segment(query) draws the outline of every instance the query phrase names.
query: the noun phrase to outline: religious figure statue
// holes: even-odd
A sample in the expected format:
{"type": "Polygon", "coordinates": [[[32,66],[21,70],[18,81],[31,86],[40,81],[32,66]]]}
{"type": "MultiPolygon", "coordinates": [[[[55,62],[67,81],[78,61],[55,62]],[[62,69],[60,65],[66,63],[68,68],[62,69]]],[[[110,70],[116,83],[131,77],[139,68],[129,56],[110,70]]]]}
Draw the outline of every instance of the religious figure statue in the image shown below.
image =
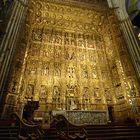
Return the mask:
{"type": "Polygon", "coordinates": [[[26,90],[25,98],[29,99],[33,98],[34,94],[34,85],[30,84],[28,84],[26,90]]]}
{"type": "Polygon", "coordinates": [[[56,63],[54,65],[54,76],[60,76],[61,75],[60,64],[56,63]]]}
{"type": "Polygon", "coordinates": [[[67,71],[69,79],[70,78],[74,78],[75,76],[75,68],[73,67],[68,67],[67,71]]]}
{"type": "Polygon", "coordinates": [[[42,71],[42,75],[49,75],[49,64],[43,64],[42,71]]]}
{"type": "Polygon", "coordinates": [[[105,89],[104,93],[105,91],[105,96],[107,100],[111,100],[111,95],[109,89],[105,89]]]}
{"type": "Polygon", "coordinates": [[[61,58],[61,51],[62,53],[61,48],[62,47],[56,46],[55,47],[54,54],[56,59],[57,57],[57,59],[61,58]]]}
{"type": "Polygon", "coordinates": [[[84,87],[83,90],[83,96],[84,98],[88,98],[89,96],[88,89],[89,91],[88,87],[84,87]]]}
{"type": "Polygon", "coordinates": [[[67,37],[68,38],[64,38],[64,43],[65,45],[69,45],[70,41],[69,43],[69,38],[67,37]]]}
{"type": "Polygon", "coordinates": [[[131,81],[129,84],[130,90],[129,91],[129,95],[135,97],[136,95],[136,88],[134,82],[135,81],[131,81]]]}
{"type": "Polygon", "coordinates": [[[75,57],[75,53],[76,52],[72,51],[67,50],[66,53],[66,59],[69,60],[73,60],[75,57]]]}
{"type": "Polygon", "coordinates": [[[88,66],[84,65],[82,67],[82,77],[84,78],[88,78],[88,72],[87,67],[88,66]]]}
{"type": "Polygon", "coordinates": [[[16,92],[17,88],[17,82],[14,81],[12,87],[12,92],[16,92]]]}
{"type": "Polygon", "coordinates": [[[98,98],[99,97],[99,93],[98,89],[93,89],[93,94],[94,98],[98,98]]]}
{"type": "Polygon", "coordinates": [[[77,106],[75,102],[74,98],[70,98],[70,110],[73,110],[77,108],[77,106]]]}
{"type": "Polygon", "coordinates": [[[78,46],[83,47],[85,47],[84,41],[82,40],[78,40],[78,46]]]}
{"type": "Polygon", "coordinates": [[[45,85],[41,85],[40,95],[39,98],[43,99],[47,98],[47,87],[45,85]]]}
{"type": "Polygon", "coordinates": [[[97,78],[97,74],[95,69],[93,69],[92,72],[92,78],[95,79],[97,78]]]}
{"type": "Polygon", "coordinates": [[[58,86],[54,86],[53,91],[53,97],[54,97],[58,98],[56,97],[60,96],[60,91],[58,86]]]}
{"type": "Polygon", "coordinates": [[[54,42],[57,44],[62,44],[62,38],[59,36],[55,36],[55,38],[54,42]]]}

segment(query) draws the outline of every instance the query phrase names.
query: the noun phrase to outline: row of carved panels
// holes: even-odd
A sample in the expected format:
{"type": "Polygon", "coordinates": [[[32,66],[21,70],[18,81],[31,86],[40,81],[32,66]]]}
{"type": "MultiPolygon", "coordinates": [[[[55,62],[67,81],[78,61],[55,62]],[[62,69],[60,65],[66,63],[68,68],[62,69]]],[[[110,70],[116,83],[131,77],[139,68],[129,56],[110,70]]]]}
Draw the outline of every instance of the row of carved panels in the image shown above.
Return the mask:
{"type": "MultiPolygon", "coordinates": [[[[62,53],[66,53],[64,52],[68,53],[75,52],[76,54],[81,53],[86,53],[84,54],[90,53],[95,56],[97,53],[99,56],[99,57],[103,55],[105,56],[106,53],[105,52],[103,49],[106,47],[101,45],[99,48],[97,45],[93,44],[88,46],[86,43],[86,45],[84,44],[78,45],[80,46],[72,45],[62,45],[55,43],[49,43],[45,44],[43,43],[39,44],[34,42],[34,43],[31,44],[29,49],[31,49],[27,52],[31,52],[35,51],[37,52],[48,51],[48,53],[50,52],[55,53],[53,52],[58,53],[55,51],[58,51],[62,53]]],[[[113,54],[113,50],[114,49],[110,50],[113,54]]]]}
{"type": "Polygon", "coordinates": [[[93,9],[81,8],[80,6],[79,8],[77,7],[66,6],[52,3],[47,3],[46,1],[41,3],[39,2],[35,2],[37,3],[33,2],[32,4],[32,6],[33,4],[32,9],[38,16],[40,14],[38,13],[39,11],[42,12],[40,11],[45,12],[56,13],[64,15],[64,14],[69,15],[69,14],[72,15],[79,17],[82,17],[86,15],[89,19],[90,18],[94,15],[100,16],[102,15],[100,14],[105,15],[105,11],[101,11],[100,9],[100,11],[93,9]]]}
{"type": "MultiPolygon", "coordinates": [[[[102,33],[93,32],[95,33],[89,34],[87,33],[89,32],[83,33],[79,32],[79,33],[76,31],[67,31],[67,32],[62,30],[60,27],[60,29],[54,28],[51,27],[49,30],[47,28],[43,27],[39,26],[41,27],[36,27],[32,29],[32,40],[35,41],[41,42],[52,43],[52,42],[57,44],[74,45],[78,45],[76,46],[83,44],[91,45],[94,44],[98,45],[99,43],[103,44],[103,35],[100,34],[102,33]]],[[[110,43],[110,38],[107,42],[109,41],[110,43]]]]}
{"type": "Polygon", "coordinates": [[[63,21],[70,21],[74,23],[80,23],[90,25],[100,25],[104,23],[107,19],[107,17],[106,19],[104,15],[102,15],[100,16],[96,14],[91,16],[90,19],[88,16],[90,15],[85,15],[81,17],[79,17],[77,18],[78,15],[73,15],[75,14],[69,15],[71,14],[66,15],[66,14],[63,15],[59,13],[50,13],[45,11],[41,11],[43,12],[39,14],[41,15],[35,15],[36,18],[40,18],[42,21],[49,20],[57,22],[60,21],[58,22],[63,21]]]}
{"type": "MultiPolygon", "coordinates": [[[[57,25],[59,27],[64,28],[66,27],[67,29],[70,28],[74,30],[79,30],[84,29],[82,30],[90,31],[91,29],[96,30],[94,29],[98,30],[102,24],[106,25],[105,22],[107,19],[106,14],[102,13],[100,13],[93,11],[89,14],[90,13],[84,13],[86,12],[81,9],[78,9],[80,14],[79,17],[77,12],[74,12],[71,15],[70,13],[71,9],[75,9],[73,8],[69,8],[70,10],[67,14],[55,11],[48,12],[47,10],[49,6],[48,5],[46,6],[47,8],[43,11],[42,12],[40,7],[35,9],[34,14],[32,14],[30,18],[35,22],[32,23],[38,23],[38,24],[54,26],[54,24],[56,29],[57,25]],[[75,13],[77,14],[75,15],[74,13],[75,13]]],[[[51,10],[56,9],[59,7],[57,6],[50,8],[51,10]]],[[[62,8],[63,7],[59,8],[62,9],[62,8]]],[[[64,9],[67,7],[63,8],[64,9]]]]}
{"type": "MultiPolygon", "coordinates": [[[[94,65],[86,66],[88,65],[79,65],[78,67],[76,66],[65,65],[60,63],[42,63],[41,65],[36,63],[38,61],[30,61],[33,62],[31,65],[27,65],[26,67],[26,71],[25,72],[28,76],[33,75],[37,75],[44,76],[41,78],[47,78],[49,76],[51,77],[56,76],[60,77],[65,75],[67,77],[71,78],[75,78],[79,75],[81,75],[80,78],[86,78],[90,79],[91,78],[95,79],[99,79],[99,76],[102,79],[109,79],[111,76],[110,71],[97,69],[94,65]]],[[[118,73],[117,73],[114,78],[117,79],[118,79],[117,76],[119,76],[118,73]]],[[[115,73],[114,70],[113,73],[115,73]]]]}
{"type": "MultiPolygon", "coordinates": [[[[53,84],[49,83],[48,85],[39,85],[41,86],[31,83],[33,84],[22,84],[22,92],[23,90],[26,91],[28,94],[28,92],[33,94],[34,92],[34,91],[38,90],[39,92],[44,93],[42,94],[49,92],[47,91],[52,92],[54,91],[55,95],[56,93],[60,93],[60,91],[67,89],[68,92],[69,90],[69,93],[73,93],[72,94],[76,92],[77,91],[79,91],[89,93],[88,91],[98,92],[102,89],[97,88],[96,85],[89,86],[91,85],[88,84],[85,88],[85,85],[81,86],[79,86],[79,85],[75,83],[76,84],[64,83],[66,82],[62,83],[60,85],[60,83],[55,85],[52,83],[53,84]],[[64,89],[61,88],[62,84],[63,86],[64,89]],[[51,90],[53,91],[50,91],[51,90]]],[[[18,85],[19,86],[17,82],[13,82],[15,83],[10,83],[12,84],[11,87],[11,92],[16,93],[18,89],[18,85]]],[[[108,89],[106,89],[105,92],[110,92],[110,90],[108,89]]]]}
{"type": "Polygon", "coordinates": [[[48,18],[46,20],[46,18],[44,19],[39,17],[35,17],[34,21],[33,19],[34,26],[38,26],[46,28],[48,28],[48,27],[53,29],[54,28],[56,29],[67,30],[79,32],[95,33],[93,32],[98,33],[104,32],[102,31],[104,30],[100,30],[104,27],[100,21],[98,24],[98,22],[90,24],[86,23],[82,24],[81,22],[75,22],[68,20],[63,21],[59,20],[56,20],[48,18]]]}
{"type": "Polygon", "coordinates": [[[102,10],[99,8],[104,8],[102,7],[107,8],[108,8],[108,4],[107,1],[103,0],[55,0],[51,1],[53,0],[49,0],[45,1],[47,0],[42,0],[42,2],[57,3],[57,4],[66,5],[70,5],[74,7],[75,6],[79,7],[80,6],[86,5],[88,7],[95,7],[95,5],[98,9],[102,10]]]}
{"type": "MultiPolygon", "coordinates": [[[[106,59],[106,52],[103,52],[103,50],[99,51],[101,50],[86,49],[81,48],[83,49],[72,47],[66,47],[62,46],[44,45],[43,46],[39,45],[33,45],[28,51],[28,59],[36,59],[36,60],[41,58],[46,61],[47,60],[51,59],[56,58],[59,60],[71,60],[75,61],[75,62],[79,60],[82,61],[86,60],[88,62],[92,61],[93,63],[95,62],[99,62],[99,63],[106,59]]],[[[113,53],[112,56],[113,58],[113,53]]],[[[115,60],[115,55],[114,58],[115,60]]]]}
{"type": "Polygon", "coordinates": [[[57,53],[57,51],[52,53],[51,51],[51,53],[45,50],[44,51],[38,52],[33,52],[33,50],[30,54],[32,55],[29,55],[27,61],[43,61],[47,63],[48,62],[52,62],[50,61],[57,62],[63,62],[64,64],[72,62],[70,63],[76,63],[78,62],[80,64],[84,64],[85,60],[86,62],[87,63],[91,65],[93,64],[94,65],[99,65],[103,63],[101,62],[103,62],[107,63],[106,58],[100,57],[99,58],[95,56],[97,55],[95,54],[90,55],[92,54],[90,53],[89,52],[90,56],[89,56],[87,52],[87,54],[83,53],[77,55],[75,52],[72,52],[68,54],[67,51],[65,54],[58,51],[57,53]],[[36,55],[37,53],[38,55],[38,56],[36,55]],[[106,61],[103,61],[104,60],[106,61]]]}
{"type": "MultiPolygon", "coordinates": [[[[118,97],[119,100],[121,95],[122,97],[122,95],[125,91],[122,90],[122,86],[118,91],[118,88],[113,87],[112,88],[110,83],[109,82],[109,86],[103,87],[103,85],[99,85],[102,83],[98,84],[100,83],[94,83],[94,84],[90,82],[83,84],[81,83],[80,85],[75,82],[74,83],[66,82],[60,82],[59,80],[59,83],[44,83],[46,85],[40,85],[43,84],[43,83],[37,83],[37,85],[33,83],[26,85],[22,85],[21,90],[24,90],[24,93],[28,88],[26,89],[25,86],[29,87],[31,89],[33,89],[33,94],[34,92],[39,93],[44,89],[42,88],[46,88],[48,93],[49,93],[49,95],[51,94],[53,90],[52,89],[53,87],[57,89],[61,90],[61,94],[65,93],[65,90],[68,90],[70,92],[69,95],[70,96],[76,96],[83,93],[82,89],[86,89],[87,88],[87,90],[90,90],[89,94],[91,91],[92,93],[92,89],[96,91],[100,91],[101,93],[100,89],[101,90],[103,91],[105,96],[110,97],[114,96],[118,97]],[[63,88],[63,89],[60,88],[60,84],[63,88]],[[88,86],[86,87],[84,86],[88,86]],[[72,93],[73,92],[75,93],[72,93]]],[[[19,88],[15,87],[17,86],[11,85],[11,91],[9,90],[11,92],[15,93],[19,92],[16,90],[19,88]]],[[[136,93],[134,90],[133,94],[131,91],[131,95],[128,95],[131,97],[137,94],[136,93]]],[[[99,97],[98,95],[97,97],[99,97]]],[[[129,90],[128,91],[129,93],[129,90]]]]}
{"type": "MultiPolygon", "coordinates": [[[[32,31],[32,35],[33,33],[40,34],[38,33],[51,37],[60,39],[58,38],[73,38],[75,40],[85,40],[90,41],[88,40],[95,41],[101,41],[103,37],[104,36],[100,34],[102,33],[96,33],[96,32],[91,34],[89,33],[81,32],[71,31],[63,30],[55,28],[41,28],[41,26],[37,26],[33,28],[32,31]]],[[[111,39],[107,40],[108,41],[111,39]]]]}
{"type": "MultiPolygon", "coordinates": [[[[43,20],[41,21],[48,20],[53,20],[57,22],[58,21],[71,21],[75,23],[76,23],[80,22],[84,24],[85,23],[90,24],[94,23],[93,20],[93,16],[94,16],[93,14],[91,18],[87,17],[90,15],[84,15],[84,18],[83,16],[81,17],[75,18],[78,16],[74,14],[70,15],[71,14],[66,15],[66,14],[63,15],[59,13],[51,13],[46,11],[42,11],[40,14],[40,16],[38,15],[35,16],[39,18],[39,17],[43,20]]],[[[95,15],[94,20],[97,19],[97,15],[96,17],[95,15]]],[[[102,18],[104,18],[103,15],[102,18]]],[[[99,22],[98,20],[97,24],[99,22]]]]}
{"type": "MultiPolygon", "coordinates": [[[[28,97],[33,97],[35,94],[35,92],[40,94],[40,98],[45,98],[49,95],[51,94],[52,96],[56,98],[61,98],[58,96],[62,96],[63,93],[63,96],[65,92],[66,96],[73,97],[79,96],[84,96],[86,98],[90,97],[99,98],[101,94],[101,89],[98,88],[94,85],[89,86],[90,84],[87,85],[89,87],[83,87],[86,85],[81,86],[80,86],[76,84],[70,85],[72,84],[66,84],[68,85],[63,84],[63,89],[60,88],[57,83],[54,87],[53,84],[53,82],[51,87],[49,86],[51,84],[50,82],[49,84],[49,85],[42,85],[38,86],[34,85],[35,84],[22,85],[22,91],[24,91],[25,95],[26,96],[31,95],[28,97]]],[[[122,87],[118,87],[110,89],[110,87],[108,88],[104,88],[104,95],[107,99],[111,99],[114,96],[118,97],[117,99],[123,99],[121,98],[123,92],[122,87]],[[115,94],[113,93],[115,90],[115,94]]],[[[14,82],[12,86],[11,84],[11,92],[16,93],[18,88],[18,83],[16,82],[14,82]]],[[[136,96],[136,92],[134,89],[132,93],[132,90],[131,93],[130,97],[134,97],[134,93],[136,96]]],[[[61,84],[62,86],[62,83],[61,84]]]]}

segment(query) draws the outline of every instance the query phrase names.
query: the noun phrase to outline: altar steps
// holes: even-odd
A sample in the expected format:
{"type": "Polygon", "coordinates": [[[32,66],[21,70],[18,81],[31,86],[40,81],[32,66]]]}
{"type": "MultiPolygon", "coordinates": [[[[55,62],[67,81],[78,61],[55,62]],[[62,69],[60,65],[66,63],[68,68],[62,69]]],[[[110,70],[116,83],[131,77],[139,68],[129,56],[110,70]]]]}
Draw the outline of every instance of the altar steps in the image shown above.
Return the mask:
{"type": "Polygon", "coordinates": [[[18,140],[18,127],[16,126],[0,126],[0,140],[18,140]]]}
{"type": "MultiPolygon", "coordinates": [[[[85,125],[84,128],[87,138],[86,140],[140,140],[140,127],[139,127],[134,124],[129,125],[123,124],[119,125],[115,124],[111,125],[85,125]]],[[[66,139],[60,139],[60,131],[67,135],[67,134],[72,136],[73,135],[80,133],[82,134],[81,127],[79,130],[79,127],[73,125],[67,124],[65,128],[64,126],[66,125],[61,126],[63,127],[55,128],[55,126],[50,126],[52,127],[46,130],[42,140],[68,140],[66,139]]],[[[15,125],[15,123],[13,120],[5,121],[1,120],[3,121],[0,121],[0,140],[17,140],[18,138],[18,127],[13,125],[15,125]]],[[[75,139],[68,139],[71,140],[77,140],[75,139]]],[[[80,140],[82,139],[77,139],[80,140]]]]}
{"type": "Polygon", "coordinates": [[[140,127],[133,125],[105,125],[97,126],[91,125],[93,126],[86,126],[85,129],[87,133],[87,136],[88,140],[140,140],[140,127]]]}
{"type": "Polygon", "coordinates": [[[50,129],[46,131],[46,136],[45,134],[44,140],[59,140],[59,136],[58,136],[56,128],[50,128],[50,129]]]}
{"type": "MultiPolygon", "coordinates": [[[[87,139],[85,140],[140,140],[140,127],[133,125],[96,125],[98,126],[94,125],[89,125],[91,126],[85,126],[85,130],[87,134],[87,139]]],[[[44,140],[48,139],[46,140],[61,140],[57,134],[57,130],[54,128],[50,128],[46,133],[46,138],[45,136],[44,140]]],[[[75,129],[74,131],[72,128],[69,128],[69,135],[76,133],[80,132],[79,131],[75,129]]],[[[67,130],[64,130],[62,127],[63,131],[63,132],[67,133],[67,130]]]]}
{"type": "Polygon", "coordinates": [[[140,137],[138,136],[111,136],[109,137],[101,137],[89,138],[86,140],[140,140],[140,137]]]}

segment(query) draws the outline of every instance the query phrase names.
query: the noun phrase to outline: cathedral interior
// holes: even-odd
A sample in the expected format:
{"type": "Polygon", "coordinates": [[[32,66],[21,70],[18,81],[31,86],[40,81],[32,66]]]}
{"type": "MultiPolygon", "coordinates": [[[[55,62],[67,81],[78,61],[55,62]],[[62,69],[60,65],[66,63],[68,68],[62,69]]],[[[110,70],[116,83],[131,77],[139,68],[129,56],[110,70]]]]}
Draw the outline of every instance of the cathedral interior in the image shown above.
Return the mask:
{"type": "MultiPolygon", "coordinates": [[[[132,23],[136,22],[136,17],[131,23],[131,18],[129,18],[129,14],[123,11],[116,3],[113,6],[113,1],[109,0],[24,0],[5,0],[0,6],[4,5],[5,11],[1,7],[0,32],[0,105],[1,118],[8,118],[12,112],[17,112],[22,117],[25,105],[30,102],[38,105],[38,109],[35,110],[34,115],[34,119],[47,119],[50,112],[53,114],[64,114],[71,122],[79,124],[105,124],[108,122],[123,122],[129,118],[134,120],[138,123],[140,123],[140,55],[139,40],[136,31],[140,31],[136,23],[135,25],[135,29],[132,23]],[[3,14],[6,14],[4,18],[3,14]]],[[[118,1],[121,5],[124,0],[118,1]]]]}

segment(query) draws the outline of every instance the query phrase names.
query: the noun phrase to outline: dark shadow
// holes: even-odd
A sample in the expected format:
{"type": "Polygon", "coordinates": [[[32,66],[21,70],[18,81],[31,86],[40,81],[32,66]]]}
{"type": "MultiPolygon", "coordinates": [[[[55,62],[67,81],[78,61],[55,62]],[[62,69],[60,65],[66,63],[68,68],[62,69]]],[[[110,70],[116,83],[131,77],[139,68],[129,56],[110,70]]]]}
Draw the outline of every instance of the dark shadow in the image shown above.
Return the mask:
{"type": "Polygon", "coordinates": [[[112,106],[108,106],[108,110],[109,120],[110,122],[114,122],[113,111],[113,107],[112,106]]]}

